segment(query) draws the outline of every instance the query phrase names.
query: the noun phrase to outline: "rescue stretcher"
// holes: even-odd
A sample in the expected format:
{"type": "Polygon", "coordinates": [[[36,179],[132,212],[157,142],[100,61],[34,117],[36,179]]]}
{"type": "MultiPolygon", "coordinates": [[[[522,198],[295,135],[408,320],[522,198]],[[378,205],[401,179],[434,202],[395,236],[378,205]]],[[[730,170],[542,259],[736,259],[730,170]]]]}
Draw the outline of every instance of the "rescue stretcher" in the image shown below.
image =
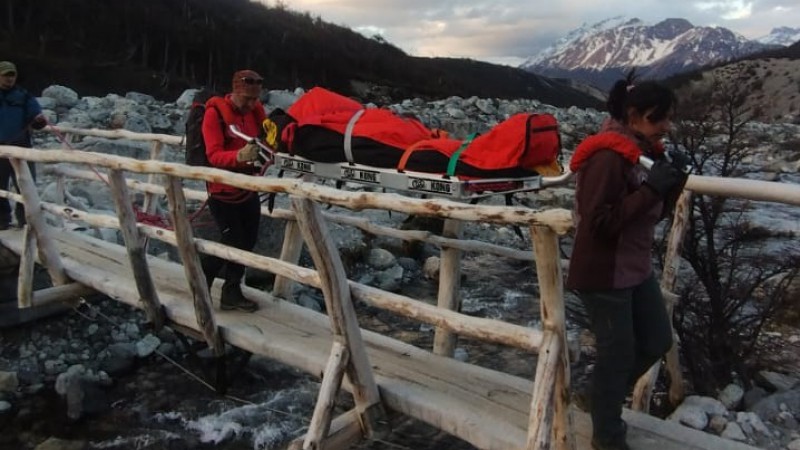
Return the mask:
{"type": "Polygon", "coordinates": [[[243,133],[234,125],[230,125],[230,131],[235,135],[249,142],[259,145],[262,159],[283,171],[312,176],[322,179],[361,184],[367,186],[417,194],[429,195],[457,200],[472,200],[497,195],[531,192],[568,183],[573,176],[569,171],[557,176],[533,176],[518,178],[507,178],[463,179],[456,175],[452,176],[441,174],[375,167],[356,163],[344,162],[325,163],[311,160],[299,156],[276,152],[255,138],[243,133]]]}

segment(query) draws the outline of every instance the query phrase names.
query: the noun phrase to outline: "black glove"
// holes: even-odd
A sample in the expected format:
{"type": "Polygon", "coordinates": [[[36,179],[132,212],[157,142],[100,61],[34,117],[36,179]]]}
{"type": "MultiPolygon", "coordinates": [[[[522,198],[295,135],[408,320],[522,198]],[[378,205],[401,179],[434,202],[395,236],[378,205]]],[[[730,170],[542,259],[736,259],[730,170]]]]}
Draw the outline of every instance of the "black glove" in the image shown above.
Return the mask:
{"type": "Polygon", "coordinates": [[[691,170],[692,164],[692,160],[690,156],[686,153],[682,151],[675,149],[676,150],[671,150],[666,153],[667,160],[670,160],[672,165],[679,170],[687,173],[691,170]]]}
{"type": "Polygon", "coordinates": [[[46,119],[43,115],[39,114],[32,121],[30,125],[32,129],[36,130],[40,130],[43,128],[47,125],[47,121],[46,119]]]}
{"type": "Polygon", "coordinates": [[[666,198],[669,193],[676,189],[682,189],[688,177],[688,174],[678,169],[671,163],[664,159],[655,162],[651,169],[645,182],[650,187],[662,198],[666,198]]]}

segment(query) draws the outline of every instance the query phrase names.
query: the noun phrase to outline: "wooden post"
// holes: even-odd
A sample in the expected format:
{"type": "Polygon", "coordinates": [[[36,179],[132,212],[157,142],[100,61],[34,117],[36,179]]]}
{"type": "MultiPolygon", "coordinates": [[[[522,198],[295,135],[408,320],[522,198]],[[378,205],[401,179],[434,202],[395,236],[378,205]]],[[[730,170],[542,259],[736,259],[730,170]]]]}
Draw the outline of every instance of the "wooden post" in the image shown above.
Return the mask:
{"type": "Polygon", "coordinates": [[[561,341],[559,336],[551,330],[546,330],[541,350],[538,356],[537,366],[532,397],[526,450],[537,450],[551,448],[551,439],[556,430],[554,421],[555,417],[554,398],[556,387],[557,373],[559,372],[560,360],[559,352],[563,351],[560,345],[561,341]]]}
{"type": "Polygon", "coordinates": [[[194,244],[192,229],[188,217],[181,179],[173,176],[167,176],[166,187],[170,213],[177,241],[177,245],[191,293],[193,297],[195,313],[199,326],[208,345],[212,350],[215,356],[222,356],[224,352],[224,342],[215,323],[211,298],[201,266],[199,256],[194,244]]]}
{"type": "MultiPolygon", "coordinates": [[[[299,226],[296,220],[291,220],[286,223],[284,234],[284,238],[281,253],[280,260],[296,265],[299,261],[303,246],[303,237],[299,226]]],[[[272,295],[287,300],[293,300],[292,292],[294,284],[292,280],[284,276],[276,275],[273,287],[272,295]]]]}
{"type": "MultiPolygon", "coordinates": [[[[155,214],[157,210],[157,195],[152,193],[147,193],[144,198],[143,207],[143,211],[149,214],[155,214]]],[[[154,141],[152,144],[150,158],[152,160],[159,160],[163,146],[162,141],[154,141]]],[[[153,173],[149,173],[147,180],[147,183],[152,184],[156,183],[159,176],[153,173]]]]}
{"type": "Polygon", "coordinates": [[[347,365],[349,356],[346,346],[337,340],[335,340],[332,347],[331,352],[324,374],[311,422],[303,444],[303,450],[314,450],[323,448],[322,443],[327,436],[330,429],[336,399],[347,365]]]}
{"type": "MultiPolygon", "coordinates": [[[[558,365],[553,396],[553,426],[552,431],[556,449],[562,450],[572,450],[576,448],[570,404],[570,369],[568,347],[566,336],[566,320],[558,236],[551,228],[542,226],[532,226],[530,230],[535,254],[537,278],[539,285],[541,318],[545,333],[551,330],[557,337],[559,346],[554,346],[558,351],[558,365]]],[[[538,374],[534,384],[553,382],[549,379],[539,379],[538,374]]],[[[530,446],[533,435],[529,434],[528,449],[539,448],[530,446]]]]}
{"type": "MultiPolygon", "coordinates": [[[[460,311],[461,260],[461,249],[445,247],[441,252],[438,299],[438,307],[454,311],[460,311]]],[[[439,355],[453,357],[457,341],[457,336],[438,326],[435,331],[433,353],[439,355]]],[[[442,236],[446,238],[460,239],[463,227],[463,221],[447,219],[444,223],[442,236]]]]}
{"type": "Polygon", "coordinates": [[[315,264],[321,282],[327,310],[329,316],[334,337],[345,344],[350,356],[346,372],[353,389],[353,395],[364,433],[368,437],[381,436],[384,431],[380,425],[386,423],[386,414],[383,408],[377,386],[374,379],[351,298],[350,289],[343,265],[318,205],[306,198],[294,198],[292,202],[301,231],[315,264]]]}
{"type": "Polygon", "coordinates": [[[120,170],[112,169],[108,177],[113,197],[116,207],[121,230],[141,302],[148,318],[155,330],[159,330],[163,327],[165,319],[154,283],[152,279],[146,257],[144,241],[138,232],[135,213],[132,207],[124,175],[120,170]]]}
{"type": "Polygon", "coordinates": [[[29,225],[25,225],[23,232],[23,238],[22,251],[20,256],[19,269],[17,288],[17,293],[18,309],[27,308],[32,306],[33,277],[35,268],[36,248],[36,239],[35,234],[29,225]]]}
{"type": "Polygon", "coordinates": [[[49,274],[54,285],[66,284],[69,280],[65,273],[60,255],[50,234],[50,229],[45,220],[40,205],[40,199],[27,162],[11,157],[9,160],[16,173],[17,184],[25,204],[25,213],[28,226],[35,232],[38,243],[39,257],[49,274]]]}
{"type": "MultiPolygon", "coordinates": [[[[673,292],[677,283],[677,276],[680,264],[680,250],[691,216],[691,207],[692,191],[684,190],[676,203],[672,227],[668,239],[665,257],[664,269],[660,286],[664,297],[668,317],[672,318],[674,306],[679,299],[673,292]]],[[[678,356],[678,339],[673,330],[673,344],[666,356],[667,368],[669,374],[670,386],[669,398],[672,405],[678,405],[685,398],[683,378],[678,356]]],[[[631,406],[633,410],[649,412],[652,395],[652,391],[659,374],[660,360],[636,381],[631,406]]]]}
{"type": "Polygon", "coordinates": [[[32,299],[32,306],[36,307],[58,302],[71,302],[75,303],[76,298],[92,294],[98,292],[91,288],[78,282],[73,282],[68,284],[46,288],[33,292],[32,299]]]}

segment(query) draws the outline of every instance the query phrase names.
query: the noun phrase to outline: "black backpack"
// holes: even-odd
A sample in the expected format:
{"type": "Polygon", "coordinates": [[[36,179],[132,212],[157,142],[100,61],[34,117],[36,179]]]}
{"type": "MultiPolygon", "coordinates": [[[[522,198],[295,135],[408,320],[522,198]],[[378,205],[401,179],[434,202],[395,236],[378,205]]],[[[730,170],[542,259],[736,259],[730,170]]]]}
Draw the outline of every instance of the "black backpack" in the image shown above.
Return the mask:
{"type": "MultiPolygon", "coordinates": [[[[187,115],[185,126],[185,164],[195,166],[211,166],[207,158],[205,145],[202,132],[202,126],[206,108],[206,103],[210,98],[214,97],[214,93],[206,89],[201,89],[196,93],[191,106],[187,115]]],[[[222,119],[222,115],[218,114],[220,118],[220,126],[224,129],[224,123],[222,119]]]]}

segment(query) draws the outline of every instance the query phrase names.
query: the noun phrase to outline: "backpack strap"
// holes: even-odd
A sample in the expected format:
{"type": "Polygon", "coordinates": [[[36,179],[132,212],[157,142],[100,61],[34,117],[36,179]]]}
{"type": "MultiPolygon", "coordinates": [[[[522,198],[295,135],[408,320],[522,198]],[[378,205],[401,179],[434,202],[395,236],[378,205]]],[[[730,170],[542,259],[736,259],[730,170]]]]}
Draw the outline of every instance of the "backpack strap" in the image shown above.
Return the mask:
{"type": "Polygon", "coordinates": [[[445,179],[454,176],[458,160],[463,151],[469,146],[478,134],[479,133],[472,133],[463,141],[461,145],[453,154],[450,158],[445,175],[445,179]]]}
{"type": "Polygon", "coordinates": [[[412,153],[422,147],[422,145],[427,141],[418,141],[405,149],[398,163],[397,168],[397,172],[403,173],[412,153]]]}
{"type": "Polygon", "coordinates": [[[344,138],[344,154],[347,161],[350,165],[354,165],[354,159],[352,151],[352,133],[355,126],[357,122],[365,112],[365,109],[361,109],[356,112],[350,119],[347,124],[343,138],[344,138]]]}

